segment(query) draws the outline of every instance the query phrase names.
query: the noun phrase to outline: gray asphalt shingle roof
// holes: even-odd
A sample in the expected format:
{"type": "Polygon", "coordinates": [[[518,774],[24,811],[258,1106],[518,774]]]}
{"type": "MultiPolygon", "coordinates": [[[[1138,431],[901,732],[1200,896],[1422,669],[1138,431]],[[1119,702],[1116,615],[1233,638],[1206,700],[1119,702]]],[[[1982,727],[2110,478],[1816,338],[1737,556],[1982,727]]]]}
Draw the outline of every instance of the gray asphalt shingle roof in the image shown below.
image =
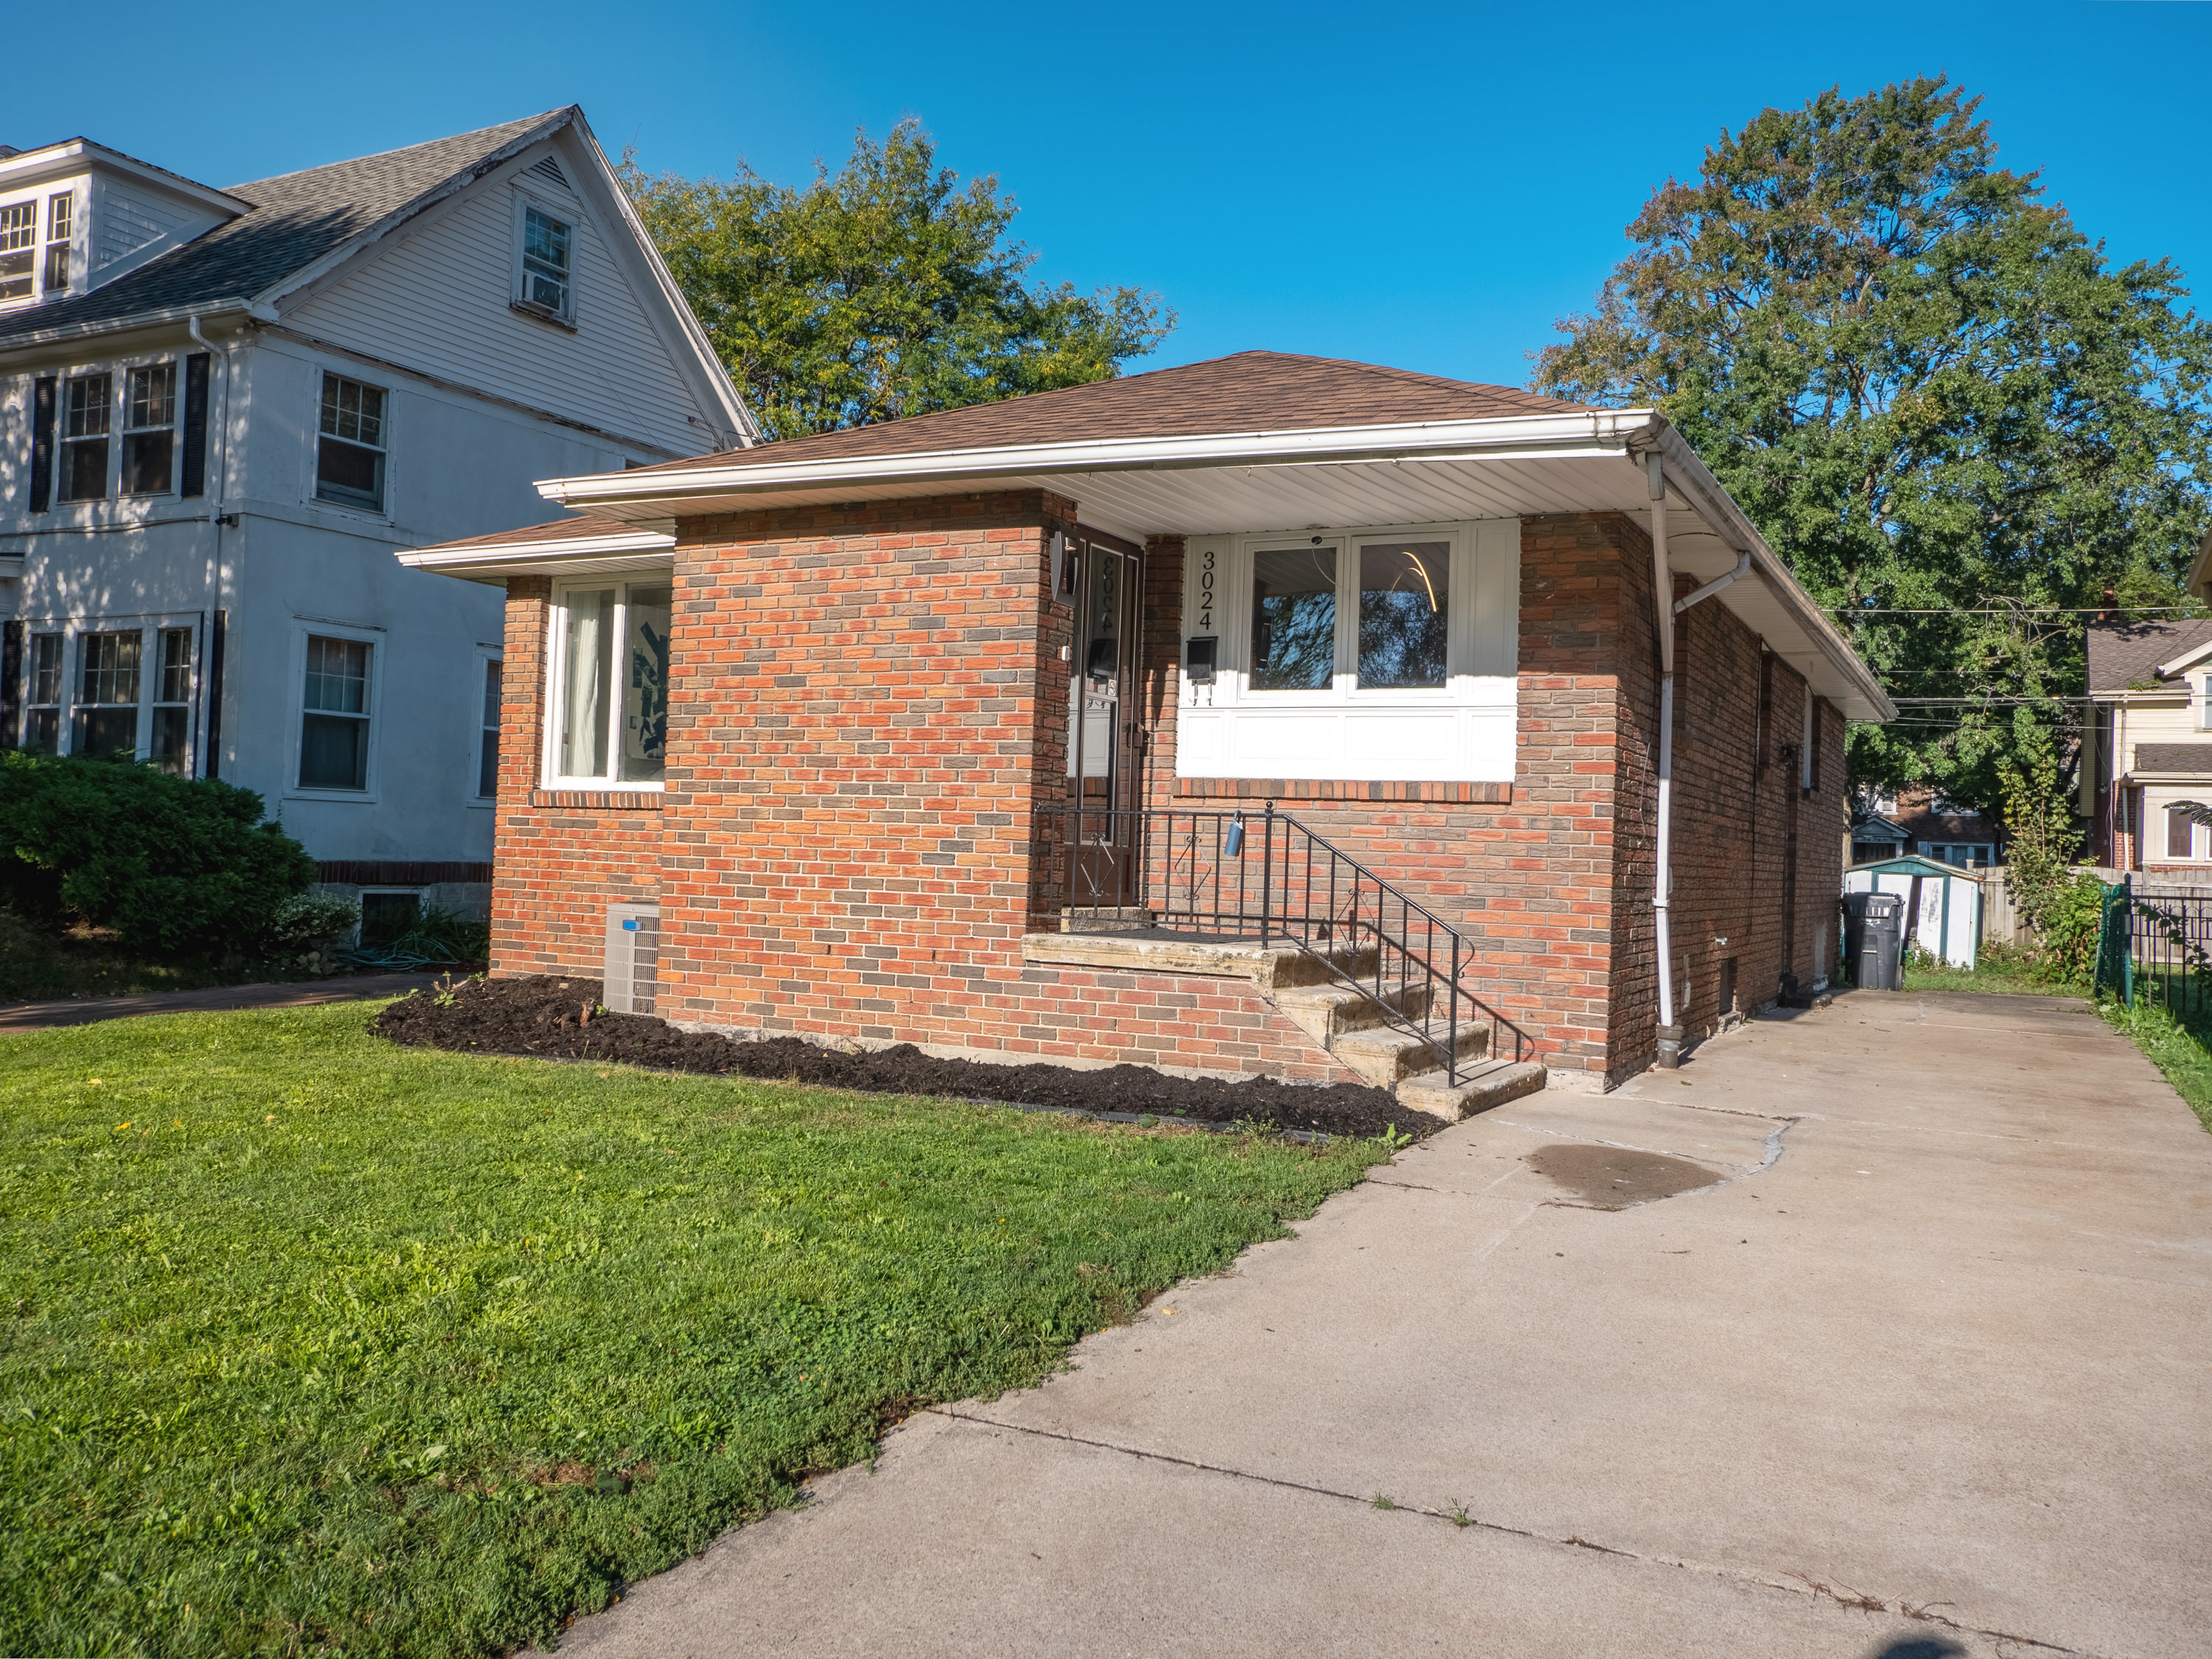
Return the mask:
{"type": "Polygon", "coordinates": [[[2212,639],[2212,618],[2166,623],[2112,623],[2090,624],[2086,630],[2087,680],[2089,691],[2123,690],[2136,684],[2154,683],[2157,667],[2191,647],[2212,639]]]}
{"type": "Polygon", "coordinates": [[[517,142],[556,127],[574,112],[573,106],[428,143],[228,187],[224,192],[252,204],[252,210],[91,293],[26,308],[0,319],[0,349],[18,338],[72,327],[92,327],[149,312],[181,309],[227,299],[255,297],[457,176],[484,165],[517,142]]]}

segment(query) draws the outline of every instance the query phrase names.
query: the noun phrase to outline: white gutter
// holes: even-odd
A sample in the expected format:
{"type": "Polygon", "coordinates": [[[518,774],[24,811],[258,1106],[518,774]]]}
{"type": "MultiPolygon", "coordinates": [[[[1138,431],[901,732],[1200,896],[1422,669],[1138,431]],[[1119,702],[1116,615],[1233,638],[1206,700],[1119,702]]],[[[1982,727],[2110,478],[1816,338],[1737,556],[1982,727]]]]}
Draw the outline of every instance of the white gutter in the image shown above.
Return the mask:
{"type": "Polygon", "coordinates": [[[275,310],[241,297],[231,297],[189,306],[162,307],[113,318],[103,318],[37,331],[0,337],[0,355],[91,336],[119,332],[242,313],[260,321],[275,321],[275,310]]]}
{"type": "Polygon", "coordinates": [[[1042,473],[1085,473],[1408,459],[1445,459],[1519,455],[1530,459],[1579,459],[1624,451],[1630,439],[1650,430],[1655,419],[1650,411],[1629,410],[1373,426],[1107,440],[716,466],[683,465],[544,481],[538,487],[545,498],[574,508],[610,508],[651,504],[666,510],[689,500],[804,487],[978,480],[1042,473]]]}
{"type": "Polygon", "coordinates": [[[520,540],[489,545],[402,550],[394,555],[399,562],[409,568],[459,575],[485,567],[622,553],[672,553],[675,544],[673,535],[641,531],[631,534],[544,538],[537,541],[520,540]]]}

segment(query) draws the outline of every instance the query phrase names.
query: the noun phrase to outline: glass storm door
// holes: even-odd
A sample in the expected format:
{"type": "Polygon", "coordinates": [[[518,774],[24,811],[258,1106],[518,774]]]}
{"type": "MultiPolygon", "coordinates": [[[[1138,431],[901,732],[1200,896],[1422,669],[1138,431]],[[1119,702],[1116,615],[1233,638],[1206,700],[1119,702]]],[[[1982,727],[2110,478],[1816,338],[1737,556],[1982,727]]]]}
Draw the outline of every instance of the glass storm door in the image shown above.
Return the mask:
{"type": "Polygon", "coordinates": [[[1078,906],[1121,906],[1133,902],[1139,720],[1136,692],[1139,560],[1093,543],[1082,547],[1075,633],[1075,674],[1072,677],[1069,772],[1073,805],[1079,806],[1078,844],[1072,858],[1070,902],[1078,906]]]}

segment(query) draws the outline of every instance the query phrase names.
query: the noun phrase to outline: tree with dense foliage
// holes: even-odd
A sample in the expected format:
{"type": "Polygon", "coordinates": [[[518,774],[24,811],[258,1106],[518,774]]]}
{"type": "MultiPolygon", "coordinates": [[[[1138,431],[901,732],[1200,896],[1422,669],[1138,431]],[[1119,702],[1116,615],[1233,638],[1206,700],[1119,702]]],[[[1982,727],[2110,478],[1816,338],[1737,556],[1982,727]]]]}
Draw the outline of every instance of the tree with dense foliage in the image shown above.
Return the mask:
{"type": "Polygon", "coordinates": [[[1851,772],[1863,783],[1933,783],[1954,801],[1998,811],[2036,728],[2069,753],[2079,706],[2017,700],[2076,696],[2084,690],[2081,608],[2111,605],[2117,618],[2191,610],[2179,585],[2212,517],[2212,422],[2205,405],[2212,331],[2184,306],[2184,275],[2163,258],[2114,267],[2030,175],[2002,170],[1978,100],[1938,76],[1848,99],[1832,88],[1796,110],[1769,110],[1710,148],[1694,182],[1667,181],[1627,228],[1634,250],[1607,278],[1594,312],[1561,321],[1565,339],[1539,354],[1533,384],[1562,399],[1661,409],[1688,439],[1901,702],[1898,723],[1853,730],[1851,772]]]}
{"type": "Polygon", "coordinates": [[[58,927],[74,920],[115,930],[126,947],[159,956],[250,954],[260,948],[281,906],[313,883],[317,867],[300,843],[264,817],[259,794],[215,780],[179,778],[126,758],[55,757],[14,750],[0,755],[0,901],[34,926],[58,927]]]}
{"type": "Polygon", "coordinates": [[[1123,286],[1087,295],[1025,279],[1036,256],[1005,236],[1018,209],[989,176],[961,185],[955,172],[937,167],[934,141],[909,118],[876,146],[862,132],[845,167],[833,178],[823,166],[804,190],[771,184],[743,164],[728,182],[645,173],[627,153],[619,171],[645,224],[765,433],[773,439],[818,433],[1110,378],[1164,339],[1176,320],[1156,295],[1123,286]]]}

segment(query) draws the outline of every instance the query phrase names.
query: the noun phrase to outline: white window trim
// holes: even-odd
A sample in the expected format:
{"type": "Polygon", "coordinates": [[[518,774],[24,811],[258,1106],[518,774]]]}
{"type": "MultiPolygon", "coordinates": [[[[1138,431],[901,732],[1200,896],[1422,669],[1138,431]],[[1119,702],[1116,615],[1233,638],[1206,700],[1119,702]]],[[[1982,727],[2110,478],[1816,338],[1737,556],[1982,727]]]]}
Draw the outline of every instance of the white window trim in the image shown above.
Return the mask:
{"type": "Polygon", "coordinates": [[[509,307],[525,316],[573,331],[577,329],[580,307],[579,282],[583,223],[575,205],[558,204],[519,179],[513,182],[509,307]],[[524,258],[527,210],[532,208],[567,227],[569,233],[569,264],[566,308],[559,313],[550,313],[526,299],[524,258]]]}
{"type": "MultiPolygon", "coordinates": [[[[670,572],[630,570],[599,576],[572,578],[556,583],[547,608],[546,678],[542,700],[542,745],[539,772],[542,788],[551,791],[642,793],[665,792],[665,781],[622,781],[611,777],[568,777],[558,773],[562,696],[568,679],[566,660],[566,594],[580,589],[602,589],[611,586],[625,593],[630,585],[672,586],[672,563],[670,572]]],[[[620,673],[616,674],[609,709],[611,758],[620,755],[622,707],[620,673]]],[[[627,599],[617,601],[623,611],[625,627],[616,630],[618,642],[626,633],[627,599]]]]}
{"type": "Polygon", "coordinates": [[[117,410],[112,426],[112,498],[119,501],[147,501],[177,495],[183,455],[186,387],[183,357],[167,354],[123,365],[118,369],[117,410]],[[125,493],[121,486],[122,459],[126,439],[135,432],[167,430],[171,435],[168,475],[161,488],[155,490],[125,493]],[[129,423],[131,411],[131,381],[138,370],[167,366],[172,370],[170,419],[165,428],[132,428],[129,423]]]}
{"type": "MultiPolygon", "coordinates": [[[[480,645],[474,647],[471,674],[472,705],[481,713],[488,663],[502,664],[502,695],[504,698],[503,648],[480,645]]],[[[482,795],[474,792],[481,774],[481,733],[485,728],[480,726],[474,728],[477,741],[471,746],[469,757],[471,772],[466,805],[472,810],[490,811],[496,807],[496,795],[482,795]]]]}
{"type": "Polygon", "coordinates": [[[282,799],[375,805],[380,799],[381,692],[389,668],[389,635],[384,629],[295,616],[292,620],[285,702],[287,727],[282,799]],[[306,661],[309,635],[361,641],[371,645],[368,684],[365,702],[369,725],[364,789],[359,791],[304,787],[298,783],[303,744],[306,661]]]}
{"type": "Polygon", "coordinates": [[[138,632],[141,637],[140,676],[134,755],[142,761],[149,759],[154,708],[161,702],[158,696],[160,635],[164,629],[187,629],[192,632],[194,652],[189,704],[193,717],[187,740],[185,776],[197,776],[203,750],[207,638],[204,614],[196,611],[119,616],[22,618],[27,647],[21,671],[17,729],[8,735],[11,742],[20,742],[27,728],[33,663],[29,641],[37,635],[62,635],[61,698],[58,708],[57,754],[72,755],[76,712],[81,704],[82,658],[81,642],[86,634],[138,632]]]}
{"type": "Polygon", "coordinates": [[[1324,781],[1433,782],[1510,782],[1515,772],[1513,725],[1517,697],[1520,520],[1498,520],[1348,526],[1192,537],[1186,541],[1182,640],[1210,635],[1218,640],[1213,684],[1179,681],[1178,777],[1209,779],[1296,777],[1324,781]],[[1441,688],[1364,689],[1357,684],[1358,547],[1392,540],[1445,541],[1450,544],[1445,685],[1441,688]],[[1252,553],[1260,549],[1316,544],[1339,547],[1336,671],[1328,688],[1310,691],[1254,690],[1249,684],[1252,553]],[[1213,579],[1210,618],[1205,582],[1210,560],[1213,579]]]}
{"type": "Polygon", "coordinates": [[[397,459],[392,437],[398,392],[394,386],[365,377],[343,363],[311,359],[310,404],[307,423],[303,505],[311,512],[337,513],[356,520],[386,525],[396,523],[392,508],[397,489],[397,459]],[[322,496],[319,493],[319,441],[324,435],[320,425],[324,379],[331,375],[382,392],[385,397],[381,450],[384,459],[382,502],[378,507],[322,496]]]}

